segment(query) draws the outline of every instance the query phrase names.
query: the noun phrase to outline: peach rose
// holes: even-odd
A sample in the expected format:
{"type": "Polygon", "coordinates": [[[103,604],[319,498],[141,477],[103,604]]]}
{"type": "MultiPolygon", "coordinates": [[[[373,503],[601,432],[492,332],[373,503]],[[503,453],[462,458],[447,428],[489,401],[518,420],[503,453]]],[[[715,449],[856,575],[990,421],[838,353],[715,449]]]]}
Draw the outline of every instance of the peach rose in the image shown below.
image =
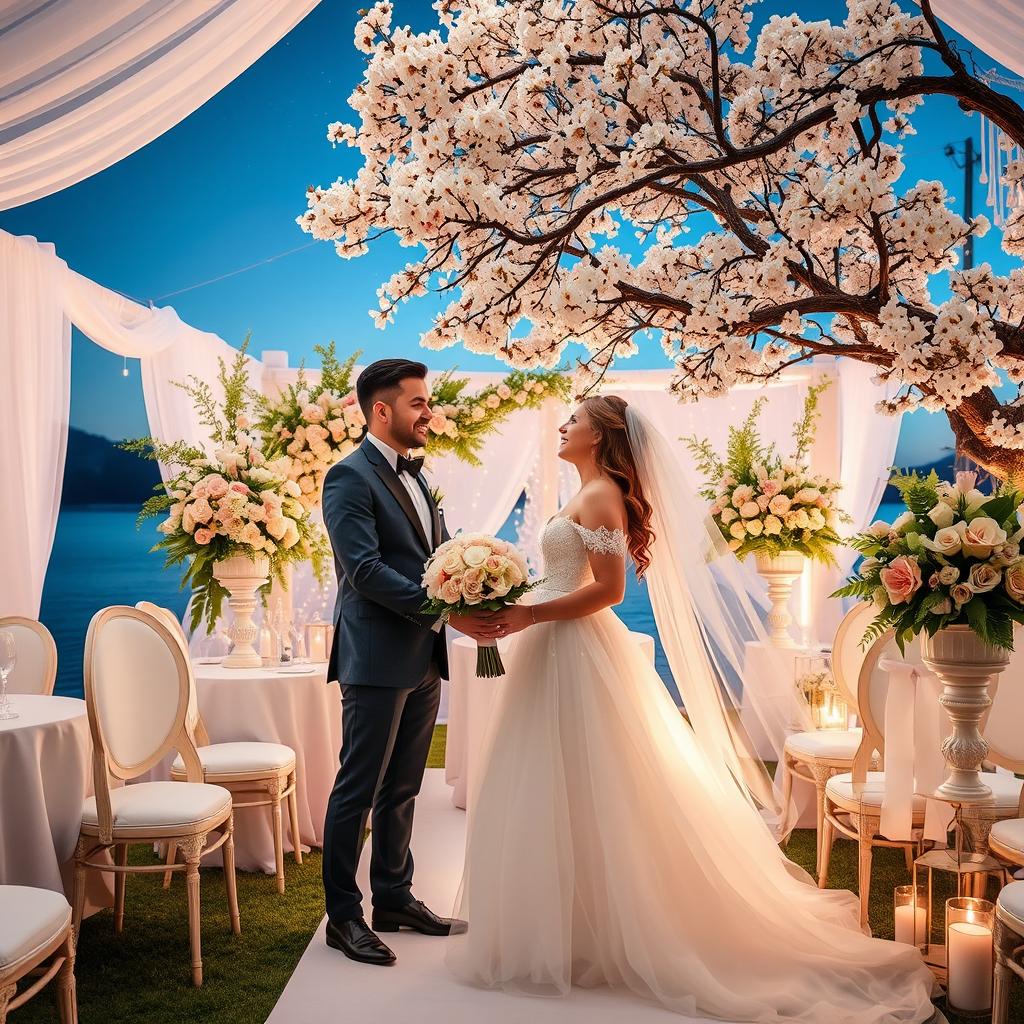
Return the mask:
{"type": "Polygon", "coordinates": [[[320,423],[325,417],[324,409],[320,405],[314,404],[308,404],[302,410],[302,418],[308,423],[320,423]]]}
{"type": "Polygon", "coordinates": [[[791,503],[790,498],[784,494],[777,494],[771,500],[768,507],[771,513],[777,516],[782,516],[790,511],[791,503]]]}
{"type": "Polygon", "coordinates": [[[205,497],[201,497],[192,503],[191,508],[192,516],[196,523],[204,525],[208,523],[213,516],[213,510],[209,503],[205,497]]]}
{"type": "Polygon", "coordinates": [[[991,554],[994,547],[1005,542],[1007,538],[1005,531],[1000,527],[996,521],[986,516],[979,516],[967,524],[963,534],[962,545],[964,553],[969,556],[983,559],[987,559],[991,554]]]}
{"type": "Polygon", "coordinates": [[[974,593],[985,593],[994,589],[1000,583],[1002,574],[999,569],[987,563],[983,562],[974,564],[970,570],[966,584],[974,593]]]}
{"type": "Polygon", "coordinates": [[[884,587],[890,602],[895,605],[909,601],[910,597],[921,587],[922,580],[919,566],[916,559],[906,556],[900,556],[880,572],[880,581],[884,587]]]}
{"type": "Polygon", "coordinates": [[[463,553],[463,559],[468,566],[473,567],[482,565],[491,553],[490,547],[482,545],[471,545],[466,548],[463,553]]]}
{"type": "Polygon", "coordinates": [[[1024,559],[1013,563],[1006,568],[1003,579],[1003,584],[1007,593],[1011,598],[1019,603],[1024,603],[1024,559]]]}
{"type": "Polygon", "coordinates": [[[229,487],[228,482],[221,477],[216,476],[209,479],[207,485],[207,489],[208,497],[214,500],[218,500],[224,496],[227,492],[229,487]]]}
{"type": "Polygon", "coordinates": [[[957,583],[951,588],[950,593],[951,598],[958,607],[970,601],[974,595],[973,591],[964,583],[957,583]]]}
{"type": "Polygon", "coordinates": [[[197,543],[201,545],[206,545],[210,543],[215,536],[215,532],[207,528],[203,527],[196,530],[194,534],[194,538],[197,543]]]}

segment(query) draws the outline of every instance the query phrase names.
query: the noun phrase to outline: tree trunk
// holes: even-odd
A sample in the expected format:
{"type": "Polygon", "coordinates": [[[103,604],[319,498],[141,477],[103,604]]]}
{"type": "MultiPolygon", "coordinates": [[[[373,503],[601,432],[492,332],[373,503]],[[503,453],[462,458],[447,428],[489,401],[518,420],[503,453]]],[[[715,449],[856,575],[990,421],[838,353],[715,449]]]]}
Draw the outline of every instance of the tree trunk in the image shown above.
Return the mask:
{"type": "Polygon", "coordinates": [[[995,396],[986,389],[967,399],[955,410],[948,410],[947,415],[956,438],[958,450],[1000,480],[1005,480],[1024,490],[1024,450],[1015,450],[996,445],[987,438],[986,429],[997,407],[995,396]]]}

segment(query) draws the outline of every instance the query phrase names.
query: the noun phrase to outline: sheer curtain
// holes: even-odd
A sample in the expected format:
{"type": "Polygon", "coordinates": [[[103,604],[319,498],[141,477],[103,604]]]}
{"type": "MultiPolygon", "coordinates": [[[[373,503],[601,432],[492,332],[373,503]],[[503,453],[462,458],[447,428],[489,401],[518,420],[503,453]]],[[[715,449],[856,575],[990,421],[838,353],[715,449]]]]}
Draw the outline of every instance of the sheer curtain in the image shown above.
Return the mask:
{"type": "Polygon", "coordinates": [[[0,5],[0,209],[11,208],[58,191],[100,171],[137,150],[181,121],[255,62],[316,6],[318,0],[167,0],[24,0],[0,5]]]}
{"type": "Polygon", "coordinates": [[[70,385],[70,330],[72,322],[97,344],[119,354],[142,359],[144,373],[163,381],[157,391],[169,390],[170,359],[160,359],[159,353],[173,352],[174,364],[203,372],[210,353],[232,349],[214,335],[199,331],[182,322],[172,308],[146,308],[71,271],[50,244],[0,231],[0,406],[0,426],[7,441],[0,457],[0,469],[5,485],[0,491],[0,571],[5,584],[0,590],[0,613],[37,617],[60,501],[68,425],[70,385]]]}
{"type": "Polygon", "coordinates": [[[69,409],[71,326],[55,296],[59,295],[61,265],[52,246],[0,232],[0,433],[2,437],[0,511],[0,615],[38,616],[42,589],[56,527],[65,457],[69,409]]]}

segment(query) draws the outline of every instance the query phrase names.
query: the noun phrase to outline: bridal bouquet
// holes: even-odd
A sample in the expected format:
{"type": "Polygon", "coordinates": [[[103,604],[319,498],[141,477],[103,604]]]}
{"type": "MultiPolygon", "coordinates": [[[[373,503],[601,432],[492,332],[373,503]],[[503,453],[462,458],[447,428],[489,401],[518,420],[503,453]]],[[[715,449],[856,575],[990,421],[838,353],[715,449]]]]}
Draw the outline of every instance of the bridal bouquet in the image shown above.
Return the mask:
{"type": "Polygon", "coordinates": [[[1024,494],[1005,486],[989,496],[977,489],[975,473],[957,473],[955,483],[941,481],[933,471],[925,478],[915,472],[895,476],[891,482],[899,489],[906,508],[891,525],[879,520],[850,542],[866,556],[853,576],[833,596],[873,600],[879,611],[863,638],[865,644],[892,628],[902,652],[905,641],[924,631],[931,637],[947,625],[966,624],[987,644],[1013,650],[1013,623],[1024,623],[1024,562],[1019,545],[1024,532],[1018,517],[1024,494]]]}
{"type": "Polygon", "coordinates": [[[149,437],[125,443],[126,449],[162,463],[172,475],[143,506],[138,521],[166,513],[166,518],[156,527],[163,537],[152,549],[166,551],[165,567],[189,563],[181,584],[192,586],[192,629],[205,618],[211,632],[220,614],[225,591],[212,574],[215,562],[237,555],[268,560],[270,573],[284,585],[284,567],[287,563],[310,560],[317,578],[323,581],[329,546],[300,499],[300,487],[289,475],[287,462],[267,459],[257,436],[247,432],[249,398],[243,344],[229,372],[221,361],[219,380],[226,398],[218,405],[208,384],[193,378],[180,386],[194,399],[201,421],[211,429],[212,454],[182,441],[168,444],[149,437]]]}
{"type": "Polygon", "coordinates": [[[352,370],[361,352],[355,353],[342,363],[336,357],[335,346],[332,341],[328,346],[314,346],[322,361],[321,378],[317,384],[308,386],[303,367],[298,370],[297,380],[273,400],[260,396],[257,429],[262,436],[267,456],[279,459],[288,480],[296,482],[299,491],[298,499],[308,511],[319,506],[324,478],[330,467],[351,453],[364,436],[366,424],[351,383],[352,370]]]}
{"type": "Polygon", "coordinates": [[[693,437],[685,439],[707,484],[700,492],[710,503],[709,512],[731,549],[740,559],[751,553],[764,553],[773,558],[785,551],[794,551],[826,564],[835,565],[833,549],[840,541],[838,525],[851,519],[836,503],[840,486],[833,480],[810,473],[805,462],[812,442],[818,397],[828,383],[809,387],[802,416],[794,426],[795,451],[791,457],[785,459],[759,437],[756,422],[766,399],[757,399],[741,427],[730,427],[725,458],[717,456],[708,441],[693,437]]]}
{"type": "MultiPolygon", "coordinates": [[[[460,535],[440,545],[427,562],[422,580],[427,593],[427,600],[422,610],[426,614],[464,614],[479,610],[496,611],[507,605],[514,604],[537,584],[529,582],[526,559],[512,544],[486,534],[474,533],[460,535]]],[[[505,673],[496,644],[478,643],[477,677],[496,677],[505,673]]]]}

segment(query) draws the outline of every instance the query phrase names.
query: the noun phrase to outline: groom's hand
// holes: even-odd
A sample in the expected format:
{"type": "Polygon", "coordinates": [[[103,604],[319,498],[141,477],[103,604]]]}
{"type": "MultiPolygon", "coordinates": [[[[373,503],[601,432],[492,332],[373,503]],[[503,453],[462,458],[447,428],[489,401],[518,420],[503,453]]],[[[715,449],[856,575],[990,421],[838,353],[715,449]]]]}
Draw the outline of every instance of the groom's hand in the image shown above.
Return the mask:
{"type": "Polygon", "coordinates": [[[476,613],[461,615],[454,614],[449,617],[448,621],[451,626],[475,640],[491,641],[500,635],[497,623],[485,613],[476,613]]]}

